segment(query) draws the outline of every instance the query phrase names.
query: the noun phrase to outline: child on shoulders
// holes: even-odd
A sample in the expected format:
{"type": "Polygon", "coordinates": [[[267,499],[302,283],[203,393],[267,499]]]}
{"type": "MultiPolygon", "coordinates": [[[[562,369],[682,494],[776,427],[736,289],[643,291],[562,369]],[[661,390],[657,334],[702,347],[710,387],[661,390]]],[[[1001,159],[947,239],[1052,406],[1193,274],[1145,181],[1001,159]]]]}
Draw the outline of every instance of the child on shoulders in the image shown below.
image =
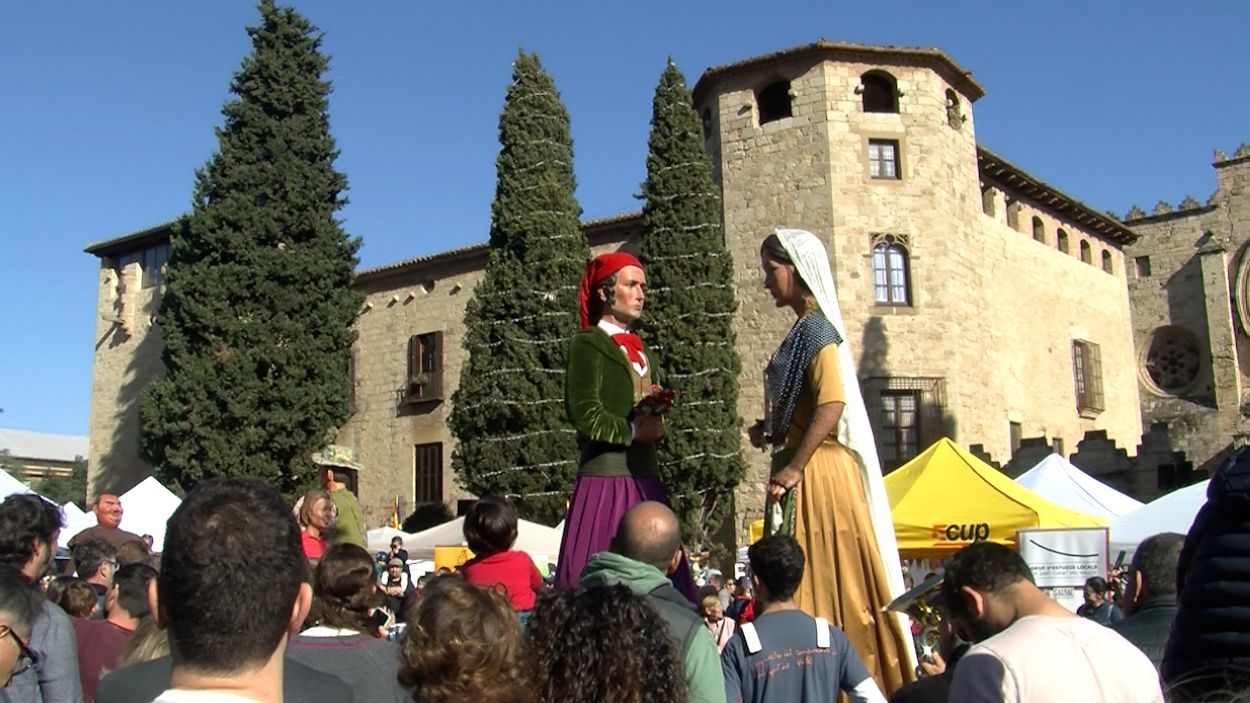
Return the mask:
{"type": "Polygon", "coordinates": [[[512,549],[518,536],[519,513],[511,503],[499,498],[487,496],[480,499],[469,509],[464,522],[464,533],[468,546],[475,556],[460,568],[460,572],[468,583],[481,587],[496,588],[506,595],[512,607],[523,619],[534,606],[537,592],[543,588],[542,576],[529,555],[512,549]]]}

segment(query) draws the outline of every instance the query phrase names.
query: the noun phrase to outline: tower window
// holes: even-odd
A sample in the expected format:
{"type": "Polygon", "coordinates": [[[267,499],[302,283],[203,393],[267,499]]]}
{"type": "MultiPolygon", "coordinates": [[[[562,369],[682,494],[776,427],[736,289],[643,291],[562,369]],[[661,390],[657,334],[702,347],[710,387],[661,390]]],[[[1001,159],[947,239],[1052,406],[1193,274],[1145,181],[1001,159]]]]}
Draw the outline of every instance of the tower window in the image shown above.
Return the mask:
{"type": "Polygon", "coordinates": [[[901,172],[899,166],[899,142],[895,140],[882,140],[870,139],[868,145],[870,176],[875,179],[881,179],[896,180],[901,178],[901,172]]]}
{"type": "Polygon", "coordinates": [[[872,71],[861,75],[863,111],[873,113],[899,113],[897,86],[894,77],[883,71],[872,71]]]}
{"type": "Polygon", "coordinates": [[[764,124],[792,116],[792,101],[790,93],[790,81],[781,80],[769,84],[758,92],[756,97],[759,117],[759,124],[764,124]]]}
{"type": "Polygon", "coordinates": [[[874,294],[874,302],[879,305],[888,305],[907,306],[911,304],[910,294],[908,242],[905,237],[889,234],[874,236],[872,255],[874,294]]]}
{"type": "Polygon", "coordinates": [[[1035,241],[1045,243],[1045,231],[1044,224],[1040,217],[1034,216],[1032,220],[1033,237],[1035,241]]]}
{"type": "Polygon", "coordinates": [[[1113,258],[1111,252],[1107,250],[1103,250],[1101,254],[1102,266],[1103,271],[1107,273],[1114,273],[1113,258]]]}
{"type": "Polygon", "coordinates": [[[1059,251],[1065,254],[1070,254],[1069,236],[1065,229],[1060,228],[1057,232],[1057,247],[1059,251]]]}
{"type": "Polygon", "coordinates": [[[1082,239],[1079,244],[1080,260],[1084,263],[1092,265],[1092,248],[1088,241],[1082,239]]]}

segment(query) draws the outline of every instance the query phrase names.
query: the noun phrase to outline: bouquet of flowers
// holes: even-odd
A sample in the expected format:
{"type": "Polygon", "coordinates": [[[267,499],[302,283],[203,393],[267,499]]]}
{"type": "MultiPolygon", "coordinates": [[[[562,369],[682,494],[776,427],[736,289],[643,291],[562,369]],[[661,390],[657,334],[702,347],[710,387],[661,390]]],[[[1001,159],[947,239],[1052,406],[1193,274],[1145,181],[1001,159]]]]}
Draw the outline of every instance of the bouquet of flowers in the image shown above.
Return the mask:
{"type": "Polygon", "coordinates": [[[652,384],[651,393],[640,400],[635,407],[635,413],[639,415],[662,415],[672,408],[675,400],[675,391],[652,384]]]}

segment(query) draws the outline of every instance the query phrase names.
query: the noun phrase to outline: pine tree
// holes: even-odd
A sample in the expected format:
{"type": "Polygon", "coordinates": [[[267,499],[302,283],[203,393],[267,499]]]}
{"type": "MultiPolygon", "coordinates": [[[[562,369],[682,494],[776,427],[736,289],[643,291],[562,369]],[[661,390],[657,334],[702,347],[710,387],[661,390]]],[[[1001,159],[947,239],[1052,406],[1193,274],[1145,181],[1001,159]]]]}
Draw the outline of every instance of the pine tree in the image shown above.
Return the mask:
{"type": "Polygon", "coordinates": [[[681,516],[686,543],[697,548],[709,548],[711,537],[732,507],[732,492],[745,473],[737,408],[737,380],[740,368],[732,322],[736,306],[731,258],[725,246],[719,193],[711,177],[711,164],[703,146],[702,127],[681,71],[669,60],[654,95],[644,200],[641,257],[646,268],[648,295],[640,328],[656,360],[657,382],[677,392],[677,403],[665,418],[665,438],[658,444],[661,474],[676,512],[681,516]]]}
{"type": "Polygon", "coordinates": [[[231,81],[232,98],[223,106],[224,125],[217,130],[219,150],[197,174],[192,210],[174,235],[158,320],[163,339],[166,374],[150,383],[141,402],[141,449],[161,477],[186,489],[208,476],[253,476],[290,492],[314,478],[309,455],[324,445],[347,416],[347,364],[355,332],[350,328],[363,299],[351,288],[359,240],[348,235],[335,215],[345,203],[346,178],[332,166],[338,152],[329,132],[327,58],[320,53],[321,33],[296,11],[262,0],[260,25],[248,28],[254,49],[231,81]]]}
{"type": "Polygon", "coordinates": [[[520,53],[513,65],[513,76],[499,121],[501,150],[497,160],[497,186],[492,208],[489,257],[486,272],[466,310],[466,342],[469,353],[453,403],[450,425],[457,440],[452,466],[463,485],[475,494],[505,496],[515,501],[524,516],[549,522],[557,519],[562,512],[576,472],[578,451],[575,434],[563,408],[563,384],[568,340],[579,328],[577,287],[588,256],[588,247],[579,223],[580,208],[576,200],[568,114],[551,79],[535,54],[520,53]]]}

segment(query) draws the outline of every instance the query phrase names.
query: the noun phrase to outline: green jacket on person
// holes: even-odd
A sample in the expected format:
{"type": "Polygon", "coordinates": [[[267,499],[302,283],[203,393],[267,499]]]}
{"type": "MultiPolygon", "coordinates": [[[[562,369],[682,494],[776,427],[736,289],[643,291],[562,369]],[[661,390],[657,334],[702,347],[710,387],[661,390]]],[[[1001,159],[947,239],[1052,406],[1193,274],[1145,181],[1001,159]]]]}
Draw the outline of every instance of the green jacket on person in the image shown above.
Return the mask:
{"type": "Polygon", "coordinates": [[[669,578],[654,567],[611,552],[602,552],[591,557],[581,575],[579,586],[588,587],[623,585],[637,595],[644,597],[656,610],[667,625],[668,633],[678,644],[688,689],[688,703],[723,703],[726,699],[722,667],[713,638],[691,604],[673,585],[669,578]]]}
{"type": "Polygon", "coordinates": [[[649,352],[647,374],[640,375],[611,337],[598,326],[590,326],[577,333],[570,342],[565,383],[565,405],[568,416],[577,432],[580,450],[579,476],[655,476],[657,471],[656,445],[652,443],[633,444],[632,414],[636,403],[651,392],[651,379],[654,369],[649,352]]]}

